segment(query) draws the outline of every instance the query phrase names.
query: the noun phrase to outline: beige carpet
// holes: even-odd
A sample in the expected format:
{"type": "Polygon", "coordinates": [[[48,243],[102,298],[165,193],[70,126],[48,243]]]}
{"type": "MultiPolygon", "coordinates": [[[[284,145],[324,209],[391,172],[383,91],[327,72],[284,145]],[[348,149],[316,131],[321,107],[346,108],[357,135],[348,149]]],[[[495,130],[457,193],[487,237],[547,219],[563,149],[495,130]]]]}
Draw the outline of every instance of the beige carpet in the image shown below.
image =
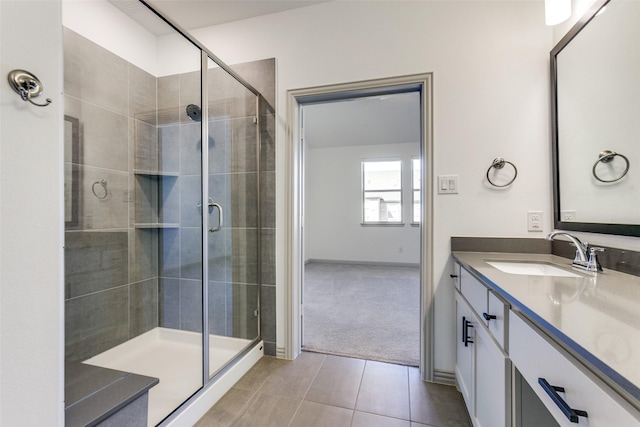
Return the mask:
{"type": "Polygon", "coordinates": [[[303,349],[305,350],[415,366],[419,366],[419,296],[419,268],[327,263],[310,263],[305,266],[303,295],[304,301],[303,336],[303,349]]]}

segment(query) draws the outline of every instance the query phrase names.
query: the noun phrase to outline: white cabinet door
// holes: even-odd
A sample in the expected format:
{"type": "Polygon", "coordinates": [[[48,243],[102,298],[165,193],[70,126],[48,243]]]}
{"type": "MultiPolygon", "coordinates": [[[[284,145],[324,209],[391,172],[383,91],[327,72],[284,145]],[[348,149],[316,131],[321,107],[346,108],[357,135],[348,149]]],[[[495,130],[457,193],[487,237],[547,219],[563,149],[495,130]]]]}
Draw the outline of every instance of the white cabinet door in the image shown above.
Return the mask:
{"type": "Polygon", "coordinates": [[[509,359],[492,338],[484,324],[478,324],[476,328],[475,341],[476,364],[475,369],[475,387],[476,391],[475,400],[475,427],[505,427],[509,425],[511,405],[507,402],[507,396],[510,396],[511,372],[509,359]]]}
{"type": "Polygon", "coordinates": [[[466,302],[457,291],[455,298],[456,314],[456,327],[457,331],[456,336],[456,368],[455,370],[457,383],[465,401],[469,412],[473,413],[474,403],[473,397],[474,391],[474,385],[473,381],[474,373],[474,348],[475,333],[472,324],[473,315],[472,311],[466,302]]]}

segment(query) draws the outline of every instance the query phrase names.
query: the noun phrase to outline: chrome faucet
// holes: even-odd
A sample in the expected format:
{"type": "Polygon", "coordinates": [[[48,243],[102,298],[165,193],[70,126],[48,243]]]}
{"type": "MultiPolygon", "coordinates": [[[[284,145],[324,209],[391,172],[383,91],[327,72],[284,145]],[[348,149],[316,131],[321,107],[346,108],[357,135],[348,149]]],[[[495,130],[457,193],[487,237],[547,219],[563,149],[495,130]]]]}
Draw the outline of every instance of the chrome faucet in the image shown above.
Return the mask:
{"type": "Polygon", "coordinates": [[[562,231],[557,231],[547,235],[545,239],[551,241],[558,235],[562,235],[568,238],[576,248],[576,252],[575,257],[572,263],[574,267],[593,272],[602,272],[603,270],[597,258],[597,252],[606,250],[604,248],[594,247],[589,248],[588,243],[583,243],[576,237],[569,233],[562,231]]]}

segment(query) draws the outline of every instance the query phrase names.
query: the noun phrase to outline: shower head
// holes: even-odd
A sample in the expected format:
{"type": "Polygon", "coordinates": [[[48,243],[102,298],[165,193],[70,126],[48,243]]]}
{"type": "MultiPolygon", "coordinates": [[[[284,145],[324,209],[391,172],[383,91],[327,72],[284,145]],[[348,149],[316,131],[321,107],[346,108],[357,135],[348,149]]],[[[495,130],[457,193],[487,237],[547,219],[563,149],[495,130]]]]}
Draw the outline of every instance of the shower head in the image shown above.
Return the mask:
{"type": "Polygon", "coordinates": [[[188,104],[186,108],[186,113],[191,119],[195,121],[200,122],[202,118],[201,108],[198,106],[194,104],[188,104]]]}

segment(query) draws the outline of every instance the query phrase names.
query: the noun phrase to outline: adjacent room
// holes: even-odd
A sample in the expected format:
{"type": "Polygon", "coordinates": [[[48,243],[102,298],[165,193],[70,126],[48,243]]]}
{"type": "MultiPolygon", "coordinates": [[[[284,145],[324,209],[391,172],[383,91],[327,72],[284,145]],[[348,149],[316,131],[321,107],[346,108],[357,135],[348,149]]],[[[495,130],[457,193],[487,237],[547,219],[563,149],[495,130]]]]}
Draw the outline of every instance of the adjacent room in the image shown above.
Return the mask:
{"type": "Polygon", "coordinates": [[[303,120],[301,125],[304,144],[304,270],[302,288],[303,313],[302,346],[303,350],[383,361],[415,366],[419,366],[420,298],[420,150],[421,144],[420,93],[406,88],[409,92],[373,95],[304,105],[302,109],[303,120]]]}

